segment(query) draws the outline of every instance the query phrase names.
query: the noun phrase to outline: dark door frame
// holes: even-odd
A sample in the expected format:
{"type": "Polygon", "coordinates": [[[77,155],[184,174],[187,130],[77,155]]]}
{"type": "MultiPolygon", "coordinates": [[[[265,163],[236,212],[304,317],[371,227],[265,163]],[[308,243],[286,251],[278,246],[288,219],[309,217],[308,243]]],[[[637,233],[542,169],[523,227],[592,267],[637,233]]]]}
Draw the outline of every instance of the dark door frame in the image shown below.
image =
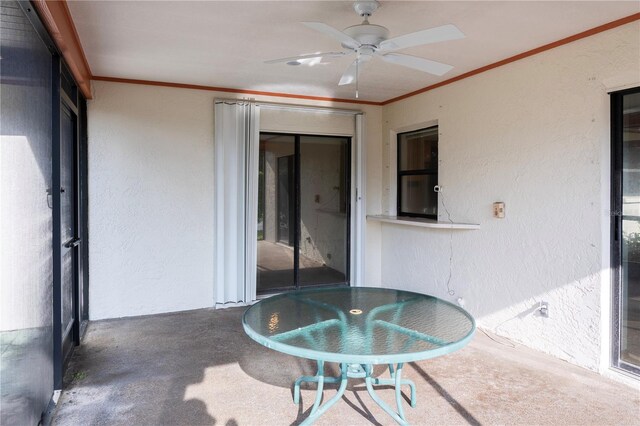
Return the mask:
{"type": "MultiPolygon", "coordinates": [[[[79,155],[79,123],[77,99],[72,99],[69,93],[61,89],[60,116],[61,121],[66,113],[74,125],[72,136],[73,140],[72,155],[72,189],[60,187],[60,194],[64,190],[73,194],[72,204],[73,224],[73,237],[65,242],[61,240],[60,251],[60,260],[64,251],[62,247],[71,251],[72,261],[71,271],[72,277],[72,309],[73,321],[68,336],[66,329],[61,329],[62,350],[61,354],[64,365],[68,359],[74,346],[78,346],[80,339],[80,283],[82,279],[80,272],[80,265],[79,246],[82,241],[80,226],[80,203],[79,198],[80,194],[79,155]]],[[[63,166],[61,156],[62,146],[60,146],[60,157],[56,157],[60,165],[56,169],[61,175],[63,166]]],[[[62,223],[63,219],[61,214],[60,219],[60,232],[62,232],[62,223]]],[[[62,287],[63,283],[61,279],[60,295],[62,295],[62,287]]],[[[62,296],[59,300],[62,313],[62,296]]],[[[59,139],[60,144],[67,143],[59,139]]],[[[66,72],[63,68],[63,79],[66,72]]],[[[63,323],[63,327],[68,326],[63,323]]],[[[62,207],[60,203],[60,212],[62,207]]],[[[54,303],[58,302],[57,298],[54,303]]]]}
{"type": "Polygon", "coordinates": [[[53,122],[52,169],[53,227],[53,302],[54,374],[54,389],[62,389],[64,371],[75,346],[80,344],[80,334],[81,314],[80,307],[81,283],[80,266],[81,260],[78,247],[82,240],[82,232],[80,226],[83,214],[80,210],[81,205],[79,201],[81,178],[79,174],[80,168],[80,146],[81,135],[79,107],[81,106],[77,90],[73,93],[66,93],[61,82],[63,78],[69,80],[70,76],[60,56],[54,55],[53,75],[52,118],[53,122]],[[74,116],[73,179],[74,191],[73,209],[75,217],[74,224],[74,241],[62,241],[62,215],[61,194],[63,190],[61,179],[62,160],[61,155],[61,125],[63,109],[67,109],[74,116]],[[73,262],[72,270],[73,280],[73,312],[74,320],[68,339],[65,333],[62,322],[63,245],[72,250],[73,262]]]}
{"type": "Polygon", "coordinates": [[[75,209],[77,219],[75,233],[82,241],[74,250],[76,268],[74,275],[76,282],[74,297],[74,315],[76,319],[72,332],[73,344],[67,355],[71,354],[74,346],[79,344],[82,331],[88,319],[88,300],[89,282],[88,259],[88,166],[86,100],[77,88],[75,81],[66,67],[59,50],[30,1],[19,0],[17,3],[52,55],[52,89],[51,94],[52,118],[52,176],[49,194],[52,206],[52,257],[53,261],[52,294],[52,317],[54,390],[62,389],[64,369],[69,358],[63,356],[61,313],[62,267],[61,216],[60,136],[61,106],[63,101],[76,115],[76,152],[75,156],[76,202],[75,209]],[[65,91],[61,82],[65,78],[65,91]]]}
{"type": "Polygon", "coordinates": [[[640,376],[640,368],[620,359],[620,344],[622,300],[621,296],[623,281],[622,252],[622,234],[623,208],[622,200],[623,190],[622,180],[623,160],[623,96],[630,94],[640,93],[640,87],[633,88],[610,93],[611,119],[611,198],[610,202],[611,208],[610,221],[611,249],[612,297],[612,335],[611,360],[612,366],[640,376]]]}

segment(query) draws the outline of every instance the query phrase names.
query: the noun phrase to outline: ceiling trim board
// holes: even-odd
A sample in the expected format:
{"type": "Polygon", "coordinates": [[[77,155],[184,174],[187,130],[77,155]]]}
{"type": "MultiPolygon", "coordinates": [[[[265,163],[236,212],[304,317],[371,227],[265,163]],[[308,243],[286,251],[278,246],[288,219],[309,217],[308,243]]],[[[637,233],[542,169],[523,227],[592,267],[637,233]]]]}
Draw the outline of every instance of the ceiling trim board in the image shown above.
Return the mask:
{"type": "Polygon", "coordinates": [[[382,105],[386,105],[447,85],[502,66],[543,52],[581,39],[589,37],[608,30],[640,20],[640,12],[608,23],[607,23],[582,32],[536,48],[510,57],[502,60],[476,69],[452,78],[423,88],[385,101],[381,102],[382,105]]]}
{"type": "Polygon", "coordinates": [[[378,102],[362,100],[324,97],[284,93],[249,90],[200,85],[144,80],[122,78],[103,76],[93,76],[92,79],[98,81],[102,81],[135,84],[157,86],[190,89],[222,92],[244,94],[296,99],[322,101],[346,103],[381,106],[383,102],[378,102]]]}
{"type": "Polygon", "coordinates": [[[91,88],[92,73],[81,44],[79,36],[67,5],[66,0],[58,1],[34,0],[31,2],[62,55],[77,84],[85,98],[92,99],[91,88]]]}

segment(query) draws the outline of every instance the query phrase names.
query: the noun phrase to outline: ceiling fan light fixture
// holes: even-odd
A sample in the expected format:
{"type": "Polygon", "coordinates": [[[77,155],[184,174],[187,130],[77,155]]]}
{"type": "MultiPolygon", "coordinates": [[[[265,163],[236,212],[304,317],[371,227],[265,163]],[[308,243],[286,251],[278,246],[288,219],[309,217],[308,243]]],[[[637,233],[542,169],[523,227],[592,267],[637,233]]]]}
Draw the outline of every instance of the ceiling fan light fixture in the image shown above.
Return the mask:
{"type": "Polygon", "coordinates": [[[366,46],[364,46],[357,51],[357,58],[360,63],[365,62],[366,62],[372,59],[373,55],[375,54],[375,50],[373,48],[366,46]]]}
{"type": "Polygon", "coordinates": [[[290,61],[286,62],[287,65],[294,66],[298,66],[302,64],[299,60],[292,60],[294,61],[290,61]]]}
{"type": "MultiPolygon", "coordinates": [[[[379,25],[371,24],[359,24],[347,28],[342,31],[362,45],[378,46],[383,41],[389,38],[389,32],[387,28],[379,25]]],[[[343,43],[343,47],[347,47],[343,43]]]]}

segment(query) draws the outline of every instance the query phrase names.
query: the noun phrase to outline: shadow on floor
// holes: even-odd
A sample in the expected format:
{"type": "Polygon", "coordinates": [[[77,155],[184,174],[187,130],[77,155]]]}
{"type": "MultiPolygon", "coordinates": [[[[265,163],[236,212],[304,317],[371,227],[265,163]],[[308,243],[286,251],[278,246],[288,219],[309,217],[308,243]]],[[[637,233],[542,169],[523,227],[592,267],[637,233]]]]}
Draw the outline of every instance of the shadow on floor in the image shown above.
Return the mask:
{"type": "Polygon", "coordinates": [[[443,398],[471,425],[475,426],[479,426],[482,424],[468,411],[444,388],[435,380],[422,368],[414,362],[408,364],[443,398]]]}

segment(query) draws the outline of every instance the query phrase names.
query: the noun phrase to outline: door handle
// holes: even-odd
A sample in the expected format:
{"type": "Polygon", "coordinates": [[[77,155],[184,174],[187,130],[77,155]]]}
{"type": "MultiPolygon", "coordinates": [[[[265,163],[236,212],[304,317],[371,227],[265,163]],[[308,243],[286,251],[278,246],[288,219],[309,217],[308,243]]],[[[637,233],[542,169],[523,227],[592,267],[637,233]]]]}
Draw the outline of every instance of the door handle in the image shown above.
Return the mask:
{"type": "Polygon", "coordinates": [[[64,245],[64,247],[68,248],[72,248],[77,246],[80,244],[81,240],[80,238],[72,238],[71,240],[67,241],[64,245]]]}

